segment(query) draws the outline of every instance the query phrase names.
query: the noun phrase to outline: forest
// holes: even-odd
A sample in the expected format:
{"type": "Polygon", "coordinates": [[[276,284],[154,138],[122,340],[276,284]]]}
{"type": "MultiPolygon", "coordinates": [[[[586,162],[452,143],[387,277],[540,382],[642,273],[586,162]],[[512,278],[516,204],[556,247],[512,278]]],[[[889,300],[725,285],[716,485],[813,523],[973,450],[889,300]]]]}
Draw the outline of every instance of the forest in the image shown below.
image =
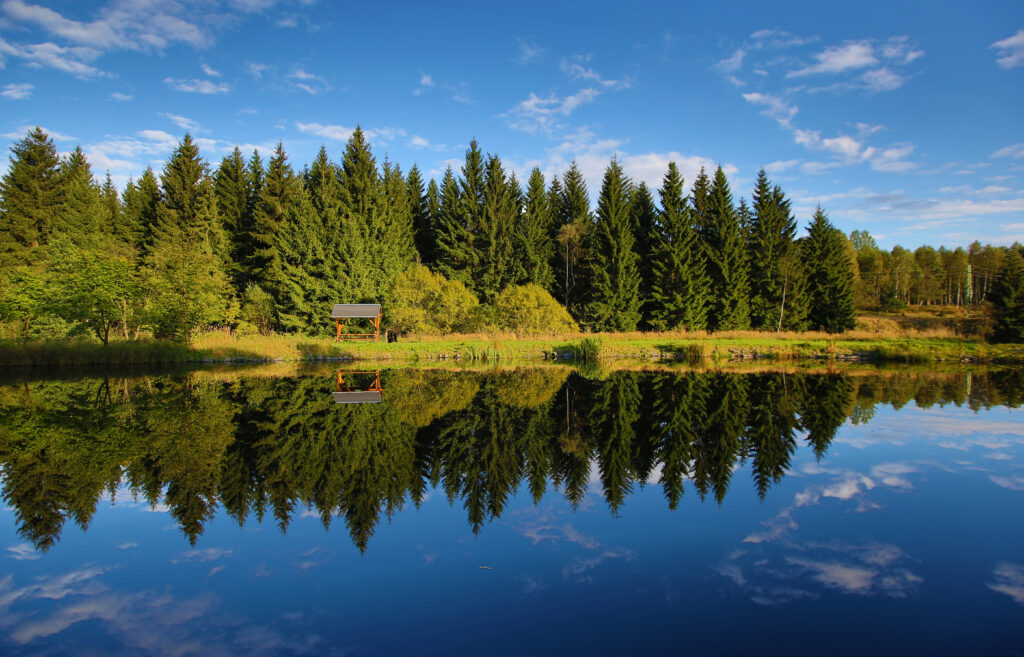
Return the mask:
{"type": "Polygon", "coordinates": [[[592,379],[568,367],[499,370],[483,375],[470,371],[407,369],[382,372],[383,404],[334,404],[334,370],[315,376],[267,378],[237,372],[24,381],[0,386],[0,470],[4,503],[14,510],[20,535],[43,551],[58,541],[66,521],[87,530],[99,501],[129,494],[149,505],[163,504],[188,541],[194,544],[219,507],[240,525],[272,519],[282,531],[311,508],[327,530],[335,520],[343,521],[356,547],[365,551],[378,523],[435,488],[464,509],[474,533],[499,517],[518,490],[528,491],[536,504],[552,488],[574,505],[582,503],[590,487],[599,487],[610,513],[618,513],[638,487],[657,486],[672,510],[689,494],[723,504],[735,478],[742,493],[764,497],[784,477],[799,446],[804,443],[826,466],[835,431],[849,419],[858,425],[869,422],[880,404],[930,406],[951,403],[977,409],[1024,403],[1021,369],[929,374],[878,371],[872,375],[639,371],[615,371],[592,379]]]}
{"type": "Polygon", "coordinates": [[[378,164],[362,130],[355,129],[337,165],[322,146],[314,162],[297,170],[280,144],[265,164],[257,151],[247,157],[237,148],[213,167],[187,133],[159,172],[149,168],[119,191],[108,174],[100,184],[80,146],[63,157],[43,130],[37,127],[11,147],[10,165],[0,184],[0,338],[26,340],[80,337],[104,342],[152,337],[187,343],[204,330],[227,327],[239,334],[284,332],[324,337],[333,329],[328,312],[333,303],[384,302],[385,328],[397,335],[503,331],[525,334],[567,331],[633,331],[822,330],[837,334],[855,327],[856,309],[900,309],[912,304],[991,308],[996,320],[993,340],[1024,341],[1024,247],[973,244],[966,248],[880,249],[866,230],[842,234],[819,207],[801,232],[786,193],[761,170],[749,197],[736,200],[724,171],[701,172],[688,189],[675,163],[669,165],[659,190],[629,179],[615,158],[607,165],[595,205],[578,165],[548,179],[535,167],[523,184],[498,157],[471,141],[461,168],[428,180],[415,164],[407,172],[386,158],[378,164]]]}

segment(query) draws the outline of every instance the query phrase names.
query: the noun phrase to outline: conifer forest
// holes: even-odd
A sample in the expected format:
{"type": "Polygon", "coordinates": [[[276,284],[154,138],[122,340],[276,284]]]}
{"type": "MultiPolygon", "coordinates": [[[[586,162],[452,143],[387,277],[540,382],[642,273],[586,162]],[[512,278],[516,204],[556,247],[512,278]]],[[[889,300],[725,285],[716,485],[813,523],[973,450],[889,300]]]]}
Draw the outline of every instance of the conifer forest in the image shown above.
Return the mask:
{"type": "Polygon", "coordinates": [[[990,308],[995,320],[992,340],[1024,340],[1024,249],[1018,244],[881,250],[867,231],[840,232],[820,206],[810,217],[794,217],[791,198],[761,170],[748,197],[733,188],[721,166],[686,182],[675,164],[670,164],[658,189],[629,179],[616,159],[610,160],[594,197],[576,163],[549,179],[536,167],[523,182],[495,155],[471,140],[462,165],[430,180],[415,164],[406,171],[396,162],[377,160],[362,130],[354,131],[337,163],[323,146],[312,164],[292,163],[280,143],[268,160],[236,149],[219,162],[208,162],[187,133],[159,171],[148,168],[121,191],[108,175],[100,183],[80,147],[61,157],[47,134],[37,127],[12,146],[8,171],[0,182],[0,326],[6,339],[52,339],[86,334],[103,342],[153,336],[187,343],[202,330],[229,327],[238,332],[332,334],[331,304],[383,301],[385,328],[397,335],[504,330],[624,332],[633,331],[822,330],[836,334],[855,327],[855,310],[937,305],[990,308]]]}

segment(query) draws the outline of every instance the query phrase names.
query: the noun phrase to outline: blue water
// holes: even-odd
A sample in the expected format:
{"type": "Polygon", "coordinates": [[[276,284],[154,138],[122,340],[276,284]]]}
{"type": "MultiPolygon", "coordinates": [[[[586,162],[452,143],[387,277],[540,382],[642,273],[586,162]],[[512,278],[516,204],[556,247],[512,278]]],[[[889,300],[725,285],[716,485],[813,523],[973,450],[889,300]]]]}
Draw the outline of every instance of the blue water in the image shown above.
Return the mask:
{"type": "MultiPolygon", "coordinates": [[[[310,373],[304,393],[292,382],[246,382],[244,374],[197,385],[189,375],[163,377],[164,391],[184,387],[178,405],[137,403],[131,416],[121,400],[95,401],[101,379],[36,382],[30,403],[20,382],[2,389],[0,434],[5,493],[0,519],[0,653],[7,655],[146,655],[777,654],[1024,654],[1024,412],[1013,407],[1015,378],[955,375],[858,375],[842,396],[846,412],[820,459],[806,441],[799,414],[785,474],[759,495],[752,454],[736,459],[721,504],[686,477],[677,508],[671,510],[662,486],[664,463],[658,457],[643,481],[631,465],[630,491],[612,510],[601,470],[623,428],[605,432],[593,415],[579,425],[588,464],[586,493],[573,505],[550,470],[545,491],[535,504],[524,459],[512,458],[505,474],[515,481],[506,500],[474,530],[465,490],[452,496],[431,482],[431,468],[453,478],[450,454],[414,474],[427,481],[417,507],[410,491],[389,517],[386,501],[362,551],[341,507],[326,530],[319,509],[296,496],[284,532],[270,505],[237,521],[217,498],[194,543],[167,501],[169,487],[209,474],[197,460],[218,459],[241,439],[245,414],[300,402],[317,404],[334,384],[328,375],[310,373]],[[142,415],[193,412],[231,412],[228,442],[183,456],[188,466],[168,465],[155,501],[128,475],[161,456],[140,452],[134,441],[163,450],[142,415]],[[88,453],[110,452],[110,463],[39,476],[36,497],[64,519],[57,536],[28,531],[25,512],[37,508],[10,492],[29,455],[77,454],[82,441],[88,453]],[[51,491],[78,486],[99,490],[88,522],[75,522],[74,502],[51,491]],[[230,409],[203,407],[191,386],[208,385],[230,409]],[[112,462],[123,474],[106,487],[95,477],[112,462]],[[110,427],[141,422],[139,434],[110,433],[110,427]],[[97,403],[107,421],[96,422],[97,403]]],[[[552,422],[540,443],[565,446],[562,400],[568,390],[592,405],[609,396],[642,409],[632,425],[630,460],[643,464],[643,445],[664,423],[651,418],[650,401],[665,391],[651,382],[689,374],[635,374],[640,401],[604,393],[619,380],[560,374],[549,382],[550,398],[502,406],[519,375],[463,375],[477,378],[480,412],[454,402],[412,432],[410,449],[449,449],[444,430],[469,417],[478,438],[501,412],[526,414],[512,428],[543,420],[552,422]]],[[[317,417],[388,419],[406,373],[384,374],[384,404],[356,411],[328,401],[317,417]]],[[[393,473],[372,464],[388,455],[370,443],[340,461],[327,461],[327,471],[393,473]]],[[[751,394],[779,382],[783,404],[808,380],[759,375],[744,380],[751,394]]],[[[308,430],[265,422],[257,442],[308,430]]],[[[124,379],[134,398],[144,397],[152,381],[124,379]]],[[[266,483],[287,459],[262,469],[257,479],[266,483]]],[[[495,434],[488,450],[514,441],[515,436],[495,434]]]]}

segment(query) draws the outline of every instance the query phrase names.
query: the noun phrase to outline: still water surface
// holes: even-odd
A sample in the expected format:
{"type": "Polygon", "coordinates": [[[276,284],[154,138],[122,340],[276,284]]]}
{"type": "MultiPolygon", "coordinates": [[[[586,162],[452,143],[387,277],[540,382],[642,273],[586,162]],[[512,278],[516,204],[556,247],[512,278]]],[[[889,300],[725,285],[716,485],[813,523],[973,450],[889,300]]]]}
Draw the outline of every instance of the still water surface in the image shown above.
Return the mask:
{"type": "Polygon", "coordinates": [[[1024,650],[1024,412],[1024,372],[749,374],[624,371],[583,376],[566,367],[494,371],[391,370],[380,373],[381,404],[337,404],[333,392],[379,387],[377,376],[316,369],[289,376],[245,368],[165,374],[12,380],[0,384],[0,461],[3,489],[0,534],[0,655],[250,655],[793,654],[1023,654],[1024,650]]]}

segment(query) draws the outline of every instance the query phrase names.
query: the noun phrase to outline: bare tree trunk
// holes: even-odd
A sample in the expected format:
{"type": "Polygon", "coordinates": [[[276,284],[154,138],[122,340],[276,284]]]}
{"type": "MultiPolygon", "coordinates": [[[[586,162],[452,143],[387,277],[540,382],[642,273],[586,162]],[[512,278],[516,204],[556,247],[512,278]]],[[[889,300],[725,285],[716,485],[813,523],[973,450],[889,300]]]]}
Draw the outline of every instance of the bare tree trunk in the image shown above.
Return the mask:
{"type": "Polygon", "coordinates": [[[779,323],[778,321],[777,333],[781,332],[782,320],[783,322],[784,307],[785,301],[788,282],[788,276],[784,280],[784,285],[780,308],[779,323]]]}

